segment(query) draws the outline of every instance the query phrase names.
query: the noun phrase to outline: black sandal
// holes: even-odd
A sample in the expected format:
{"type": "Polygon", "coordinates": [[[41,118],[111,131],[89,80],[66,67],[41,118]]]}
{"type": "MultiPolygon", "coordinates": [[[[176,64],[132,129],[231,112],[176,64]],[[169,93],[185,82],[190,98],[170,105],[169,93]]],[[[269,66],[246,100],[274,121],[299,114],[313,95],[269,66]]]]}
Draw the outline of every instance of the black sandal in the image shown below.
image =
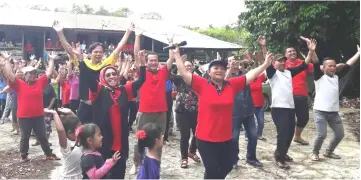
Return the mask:
{"type": "Polygon", "coordinates": [[[276,164],[279,168],[284,169],[290,169],[290,167],[286,162],[276,161],[276,164]]]}
{"type": "Polygon", "coordinates": [[[286,154],[285,157],[285,161],[288,162],[293,162],[293,158],[292,158],[286,154]]]}

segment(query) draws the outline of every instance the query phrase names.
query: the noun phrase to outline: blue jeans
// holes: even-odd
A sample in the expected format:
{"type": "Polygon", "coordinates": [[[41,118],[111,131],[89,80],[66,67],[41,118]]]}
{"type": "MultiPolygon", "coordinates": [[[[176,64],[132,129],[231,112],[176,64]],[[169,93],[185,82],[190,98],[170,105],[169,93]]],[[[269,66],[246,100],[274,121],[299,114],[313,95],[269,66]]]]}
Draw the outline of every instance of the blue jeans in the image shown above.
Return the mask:
{"type": "Polygon", "coordinates": [[[245,130],[248,135],[247,154],[246,156],[248,160],[252,160],[256,159],[256,150],[258,137],[257,134],[257,130],[255,122],[254,115],[250,116],[241,118],[233,118],[233,135],[234,153],[235,151],[234,158],[234,164],[238,163],[239,157],[238,159],[239,149],[239,141],[240,129],[243,123],[243,125],[245,130]]]}
{"type": "MultiPolygon", "coordinates": [[[[258,137],[262,137],[263,133],[264,125],[264,111],[263,107],[256,107],[255,110],[255,115],[257,122],[257,127],[258,137]]],[[[246,130],[245,137],[248,137],[247,132],[246,130]]]]}

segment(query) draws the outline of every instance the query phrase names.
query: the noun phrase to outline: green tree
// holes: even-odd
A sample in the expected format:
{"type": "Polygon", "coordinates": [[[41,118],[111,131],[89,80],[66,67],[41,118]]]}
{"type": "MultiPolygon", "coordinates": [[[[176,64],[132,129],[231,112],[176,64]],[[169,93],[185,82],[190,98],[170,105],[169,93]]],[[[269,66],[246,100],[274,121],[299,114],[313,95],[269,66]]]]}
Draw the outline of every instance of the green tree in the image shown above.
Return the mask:
{"type": "Polygon", "coordinates": [[[341,55],[349,56],[356,52],[356,45],[358,42],[360,21],[359,17],[360,11],[360,1],[350,2],[341,2],[331,1],[327,2],[285,1],[246,1],[245,5],[248,11],[243,13],[239,16],[239,21],[240,25],[248,30],[251,34],[251,39],[253,39],[253,47],[258,48],[255,42],[259,35],[263,35],[267,38],[270,50],[278,52],[283,52],[286,47],[294,46],[298,49],[305,49],[305,44],[299,41],[300,35],[316,38],[318,41],[318,52],[322,57],[327,54],[327,56],[332,56],[337,59],[341,59],[341,55]],[[345,51],[345,48],[351,48],[349,52],[345,51]]]}
{"type": "Polygon", "coordinates": [[[83,8],[83,13],[86,14],[93,14],[94,13],[94,9],[90,6],[88,5],[84,5],[83,8]]]}
{"type": "Polygon", "coordinates": [[[156,12],[147,12],[149,13],[145,13],[141,15],[141,19],[150,19],[157,20],[161,20],[163,19],[161,15],[162,14],[160,14],[156,12]]]}
{"type": "Polygon", "coordinates": [[[105,6],[100,6],[100,8],[93,14],[97,15],[110,16],[111,14],[108,10],[103,7],[105,6]]]}
{"type": "Polygon", "coordinates": [[[53,10],[56,12],[67,12],[67,10],[63,7],[58,7],[53,10]]]}
{"type": "Polygon", "coordinates": [[[110,14],[113,16],[120,17],[127,17],[133,13],[129,8],[121,8],[119,9],[118,9],[110,14]]]}
{"type": "Polygon", "coordinates": [[[30,9],[44,11],[49,11],[51,10],[47,7],[42,5],[33,5],[28,8],[30,9]]]}
{"type": "Polygon", "coordinates": [[[81,6],[77,4],[73,4],[72,7],[71,11],[70,12],[74,14],[84,14],[84,12],[81,6]]]}

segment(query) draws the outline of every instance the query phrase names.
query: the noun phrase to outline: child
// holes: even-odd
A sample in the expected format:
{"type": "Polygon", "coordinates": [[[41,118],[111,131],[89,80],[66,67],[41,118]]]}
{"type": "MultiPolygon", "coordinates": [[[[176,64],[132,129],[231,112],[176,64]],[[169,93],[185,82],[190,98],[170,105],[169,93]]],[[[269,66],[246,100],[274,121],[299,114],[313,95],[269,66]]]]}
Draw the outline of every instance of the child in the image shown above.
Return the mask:
{"type": "Polygon", "coordinates": [[[60,118],[58,114],[55,110],[44,109],[45,112],[53,115],[53,117],[58,134],[60,149],[60,153],[61,151],[64,161],[64,162],[61,168],[61,172],[58,179],[82,179],[82,173],[80,165],[81,159],[83,152],[82,147],[75,146],[76,134],[76,129],[81,126],[79,119],[74,115],[70,109],[64,108],[58,108],[59,113],[63,113],[65,115],[60,118]]]}
{"type": "Polygon", "coordinates": [[[142,163],[138,174],[137,179],[160,179],[160,160],[159,149],[162,148],[163,142],[163,137],[161,132],[161,128],[157,125],[153,123],[148,123],[144,126],[143,130],[138,131],[136,135],[136,136],[138,140],[138,150],[140,154],[144,154],[145,148],[147,147],[148,149],[142,163]]]}
{"type": "Polygon", "coordinates": [[[83,179],[109,179],[108,173],[111,169],[117,162],[120,158],[120,154],[118,151],[114,153],[113,157],[104,161],[100,153],[95,150],[98,149],[102,146],[102,136],[100,130],[98,126],[92,123],[86,124],[77,129],[76,135],[77,139],[77,143],[79,143],[83,148],[84,155],[81,158],[81,163],[80,163],[82,171],[83,179]]]}

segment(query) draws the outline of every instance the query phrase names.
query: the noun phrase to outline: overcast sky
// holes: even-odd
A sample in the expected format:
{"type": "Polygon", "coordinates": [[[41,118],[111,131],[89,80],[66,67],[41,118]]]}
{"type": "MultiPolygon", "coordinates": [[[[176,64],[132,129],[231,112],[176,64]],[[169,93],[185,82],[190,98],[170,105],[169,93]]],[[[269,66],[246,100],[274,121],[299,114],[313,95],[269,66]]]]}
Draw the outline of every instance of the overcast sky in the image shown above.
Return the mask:
{"type": "Polygon", "coordinates": [[[118,8],[127,7],[135,12],[134,17],[139,17],[139,14],[147,12],[159,12],[165,20],[173,21],[175,24],[184,25],[189,25],[195,27],[208,27],[209,23],[215,26],[221,26],[237,22],[240,12],[244,11],[244,0],[226,0],[222,1],[216,0],[181,0],[177,1],[167,0],[99,0],[96,1],[92,0],[21,0],[0,0],[0,4],[6,3],[12,7],[22,7],[40,4],[52,9],[56,7],[64,7],[70,9],[73,3],[82,5],[87,4],[96,9],[103,5],[107,9],[113,10],[118,8]]]}

